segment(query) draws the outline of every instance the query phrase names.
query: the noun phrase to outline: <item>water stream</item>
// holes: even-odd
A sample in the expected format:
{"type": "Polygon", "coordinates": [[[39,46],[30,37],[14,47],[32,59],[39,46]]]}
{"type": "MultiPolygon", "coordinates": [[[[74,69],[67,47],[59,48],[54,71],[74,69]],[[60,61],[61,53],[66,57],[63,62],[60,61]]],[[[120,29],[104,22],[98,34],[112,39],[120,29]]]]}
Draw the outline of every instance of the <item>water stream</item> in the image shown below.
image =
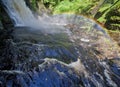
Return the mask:
{"type": "Polygon", "coordinates": [[[120,87],[119,80],[120,82],[120,57],[118,49],[113,41],[109,37],[102,27],[94,21],[85,17],[79,15],[69,14],[63,14],[44,17],[39,16],[35,17],[31,10],[25,4],[24,0],[1,0],[9,15],[13,21],[15,26],[10,30],[12,30],[10,34],[13,39],[6,40],[6,48],[4,48],[3,53],[0,60],[0,87],[120,87]]]}

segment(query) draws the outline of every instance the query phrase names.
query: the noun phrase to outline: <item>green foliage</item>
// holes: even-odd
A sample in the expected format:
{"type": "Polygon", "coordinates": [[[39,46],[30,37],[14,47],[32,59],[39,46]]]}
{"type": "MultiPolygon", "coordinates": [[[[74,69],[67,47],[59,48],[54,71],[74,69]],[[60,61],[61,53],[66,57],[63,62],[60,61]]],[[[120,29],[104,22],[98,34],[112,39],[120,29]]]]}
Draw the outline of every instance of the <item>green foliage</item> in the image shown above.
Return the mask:
{"type": "Polygon", "coordinates": [[[36,10],[37,8],[37,0],[31,0],[31,5],[33,10],[36,10]]]}
{"type": "Polygon", "coordinates": [[[108,29],[115,30],[120,30],[120,2],[116,4],[109,10],[109,11],[106,15],[105,20],[106,18],[106,22],[105,25],[108,29]]]}
{"type": "Polygon", "coordinates": [[[92,7],[96,4],[96,2],[100,1],[98,0],[40,0],[40,2],[42,2],[45,6],[47,8],[53,11],[52,12],[53,14],[66,13],[64,12],[69,13],[73,13],[82,14],[86,14],[86,15],[90,14],[90,11],[92,7]]]}
{"type": "Polygon", "coordinates": [[[56,6],[63,0],[40,0],[45,6],[47,8],[53,10],[55,7],[56,6]]]}
{"type": "Polygon", "coordinates": [[[109,16],[105,14],[108,14],[109,11],[113,9],[111,8],[115,7],[113,6],[119,3],[119,0],[106,0],[100,8],[97,13],[97,15],[95,15],[95,18],[100,22],[106,22],[106,16],[109,16]],[[117,3],[116,4],[116,2],[117,2],[117,3]]]}
{"type": "Polygon", "coordinates": [[[57,14],[66,12],[75,13],[84,14],[88,14],[90,10],[91,7],[94,6],[94,3],[91,2],[87,0],[83,1],[84,0],[75,0],[71,1],[67,0],[64,0],[62,1],[56,6],[54,10],[54,14],[57,14]]]}

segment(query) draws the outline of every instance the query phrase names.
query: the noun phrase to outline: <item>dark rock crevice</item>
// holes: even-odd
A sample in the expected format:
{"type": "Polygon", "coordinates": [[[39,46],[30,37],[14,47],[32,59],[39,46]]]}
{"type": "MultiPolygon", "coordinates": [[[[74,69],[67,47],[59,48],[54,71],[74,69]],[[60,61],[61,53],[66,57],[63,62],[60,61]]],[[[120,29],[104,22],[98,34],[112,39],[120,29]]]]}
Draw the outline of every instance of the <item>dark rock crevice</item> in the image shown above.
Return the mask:
{"type": "Polygon", "coordinates": [[[0,1],[0,20],[2,24],[4,29],[6,29],[10,28],[14,26],[13,23],[13,22],[10,18],[8,14],[5,9],[6,9],[4,5],[3,6],[2,1],[0,1]]]}

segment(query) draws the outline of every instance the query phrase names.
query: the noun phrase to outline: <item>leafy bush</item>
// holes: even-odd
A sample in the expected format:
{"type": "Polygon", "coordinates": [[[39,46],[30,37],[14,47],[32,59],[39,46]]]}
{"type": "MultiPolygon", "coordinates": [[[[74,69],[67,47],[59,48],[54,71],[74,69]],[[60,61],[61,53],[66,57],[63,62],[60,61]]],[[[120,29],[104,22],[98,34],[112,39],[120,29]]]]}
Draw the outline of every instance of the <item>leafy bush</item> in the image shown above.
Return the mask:
{"type": "Polygon", "coordinates": [[[54,14],[57,14],[66,12],[75,13],[84,14],[88,14],[92,6],[94,6],[95,3],[92,3],[92,0],[91,2],[86,0],[85,1],[81,0],[75,0],[71,1],[67,0],[64,0],[60,2],[54,9],[54,14]]]}

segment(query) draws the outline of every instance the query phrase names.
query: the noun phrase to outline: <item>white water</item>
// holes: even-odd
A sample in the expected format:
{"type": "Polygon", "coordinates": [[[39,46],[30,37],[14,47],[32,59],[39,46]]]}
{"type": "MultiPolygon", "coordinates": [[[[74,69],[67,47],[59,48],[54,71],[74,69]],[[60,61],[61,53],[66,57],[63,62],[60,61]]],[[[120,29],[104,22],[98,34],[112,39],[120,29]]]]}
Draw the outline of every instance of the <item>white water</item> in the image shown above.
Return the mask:
{"type": "MultiPolygon", "coordinates": [[[[24,0],[2,0],[3,3],[5,7],[7,12],[13,21],[14,25],[17,26],[27,26],[35,28],[40,28],[38,29],[44,28],[45,32],[47,27],[47,31],[49,27],[47,26],[51,25],[49,26],[54,25],[59,26],[59,24],[55,22],[53,24],[53,19],[52,19],[47,15],[46,14],[41,17],[42,16],[36,15],[36,18],[33,13],[27,6],[24,0]]],[[[52,33],[54,30],[53,28],[52,33]]]]}
{"type": "MultiPolygon", "coordinates": [[[[45,15],[46,16],[42,17],[38,15],[35,17],[33,13],[27,6],[24,0],[2,0],[3,3],[5,7],[7,12],[12,20],[13,20],[14,26],[26,26],[35,28],[39,29],[37,28],[42,29],[43,27],[46,32],[47,30],[46,29],[46,25],[50,24],[50,21],[48,24],[49,17],[45,15]]],[[[51,32],[53,32],[52,30],[51,32]]]]}
{"type": "Polygon", "coordinates": [[[15,26],[29,26],[40,25],[41,21],[34,17],[34,16],[30,9],[27,7],[25,2],[23,1],[25,0],[2,0],[2,1],[6,8],[6,10],[13,21],[15,26]]]}
{"type": "MultiPolygon", "coordinates": [[[[68,32],[68,30],[64,28],[63,29],[63,25],[57,22],[56,21],[56,20],[58,21],[59,19],[54,19],[45,14],[41,17],[42,16],[36,15],[35,17],[33,13],[29,8],[29,6],[28,8],[24,0],[2,0],[3,3],[6,8],[6,10],[9,15],[13,21],[15,27],[16,26],[25,26],[32,27],[34,29],[39,29],[43,32],[48,33],[62,33],[60,32],[64,33],[68,32]]],[[[64,23],[65,25],[65,22],[64,23]]]]}

